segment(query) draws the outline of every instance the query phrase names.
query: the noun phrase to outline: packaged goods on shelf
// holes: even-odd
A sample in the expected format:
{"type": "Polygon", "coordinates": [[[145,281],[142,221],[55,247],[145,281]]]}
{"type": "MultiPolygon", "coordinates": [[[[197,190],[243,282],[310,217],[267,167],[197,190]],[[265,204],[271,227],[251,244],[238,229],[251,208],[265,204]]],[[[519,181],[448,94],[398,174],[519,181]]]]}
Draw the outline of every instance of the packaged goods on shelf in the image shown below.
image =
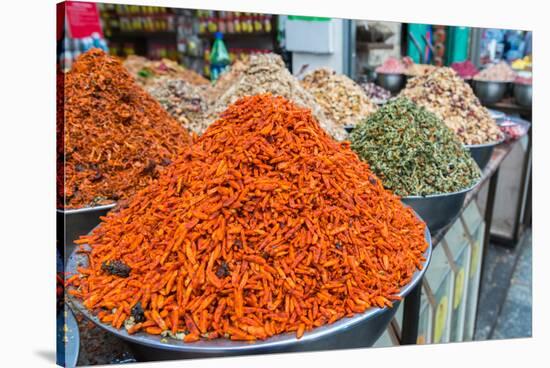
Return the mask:
{"type": "Polygon", "coordinates": [[[208,130],[171,164],[159,179],[135,195],[124,209],[109,213],[94,231],[77,242],[91,246],[89,267],[69,280],[71,295],[82,300],[85,307],[97,312],[100,320],[117,328],[125,327],[131,333],[163,334],[189,342],[205,339],[228,338],[235,340],[257,340],[292,331],[299,339],[305,332],[374,307],[391,307],[396,295],[422,264],[428,245],[425,238],[425,224],[393,194],[385,189],[365,164],[344,144],[336,142],[321,129],[309,110],[301,108],[282,97],[268,94],[245,97],[232,104],[208,130]],[[113,284],[119,288],[116,299],[112,299],[113,284]],[[138,321],[132,315],[136,304],[138,321]],[[121,269],[122,273],[113,274],[113,268],[121,269]]]}
{"type": "Polygon", "coordinates": [[[432,73],[407,80],[407,86],[399,93],[417,104],[439,116],[445,123],[450,128],[459,136],[463,144],[470,145],[489,143],[500,141],[502,137],[498,127],[486,108],[482,106],[469,85],[450,68],[440,67],[432,73]]]}

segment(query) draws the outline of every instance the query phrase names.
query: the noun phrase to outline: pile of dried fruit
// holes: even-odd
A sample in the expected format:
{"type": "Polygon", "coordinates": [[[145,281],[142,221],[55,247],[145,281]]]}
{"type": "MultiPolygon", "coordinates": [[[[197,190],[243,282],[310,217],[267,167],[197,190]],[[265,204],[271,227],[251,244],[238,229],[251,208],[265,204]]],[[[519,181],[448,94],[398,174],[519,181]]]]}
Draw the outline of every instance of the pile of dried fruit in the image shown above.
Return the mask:
{"type": "Polygon", "coordinates": [[[299,81],[293,76],[289,72],[280,56],[276,54],[256,54],[250,56],[248,62],[235,72],[235,76],[231,85],[214,101],[213,107],[207,121],[212,122],[231,104],[241,97],[265,93],[269,93],[287,98],[301,106],[311,109],[312,113],[322,128],[334,138],[341,141],[347,137],[345,130],[334,122],[326,117],[323,110],[312,95],[301,86],[299,81]]]}
{"type": "Polygon", "coordinates": [[[68,279],[69,293],[77,298],[103,322],[128,331],[169,336],[189,342],[205,339],[257,340],[293,331],[299,339],[305,332],[374,307],[392,306],[397,294],[424,262],[423,254],[428,246],[424,237],[425,225],[372,175],[369,169],[345,143],[337,143],[323,131],[307,109],[300,108],[286,99],[267,94],[243,98],[231,106],[157,181],[135,195],[126,209],[109,214],[93,233],[78,241],[90,245],[89,264],[68,279]]]}
{"type": "Polygon", "coordinates": [[[465,79],[470,79],[472,78],[479,72],[477,68],[470,60],[465,60],[467,61],[459,62],[454,62],[451,64],[451,68],[456,71],[458,75],[465,79]]]}
{"type": "Polygon", "coordinates": [[[93,205],[99,200],[117,200],[131,195],[137,190],[148,185],[158,173],[189,140],[189,135],[181,125],[170,117],[155,100],[136,84],[134,80],[119,61],[97,49],[92,49],[79,57],[65,77],[64,90],[65,98],[64,109],[65,119],[64,132],[65,208],[75,208],[93,205]]]}
{"type": "Polygon", "coordinates": [[[401,60],[397,59],[393,57],[389,57],[389,58],[385,60],[383,64],[379,66],[375,69],[376,73],[389,74],[400,74],[404,73],[405,69],[405,67],[401,60]]]}
{"type": "Polygon", "coordinates": [[[419,64],[415,63],[411,57],[407,56],[402,58],[402,62],[404,66],[404,70],[403,73],[410,77],[420,76],[429,74],[437,69],[437,67],[433,65],[427,64],[419,64]]]}
{"type": "Polygon", "coordinates": [[[383,104],[387,102],[391,97],[391,92],[387,90],[382,87],[375,84],[375,83],[370,82],[368,83],[364,83],[360,84],[368,98],[373,102],[377,104],[383,104]]]}
{"type": "Polygon", "coordinates": [[[249,62],[245,62],[241,60],[238,60],[233,63],[228,71],[220,75],[220,76],[211,87],[208,94],[210,101],[214,102],[216,101],[242,76],[242,74],[247,67],[249,62]]]}
{"type": "Polygon", "coordinates": [[[410,99],[417,104],[436,114],[450,128],[459,136],[464,145],[472,145],[499,141],[501,137],[500,130],[486,108],[482,106],[469,85],[450,68],[441,67],[430,74],[410,79],[400,94],[410,99]]]}
{"type": "Polygon", "coordinates": [[[209,85],[209,80],[192,70],[183,67],[173,60],[165,59],[153,61],[141,56],[131,55],[124,60],[123,65],[134,77],[141,86],[148,86],[152,84],[163,83],[162,79],[166,77],[170,79],[181,79],[193,85],[209,85]]]}
{"type": "Polygon", "coordinates": [[[181,123],[190,131],[199,135],[202,134],[207,127],[206,118],[209,106],[206,98],[207,90],[199,86],[193,85],[181,79],[168,79],[147,88],[147,90],[153,97],[157,99],[170,115],[181,123]]]}
{"type": "Polygon", "coordinates": [[[341,127],[348,126],[354,126],[367,116],[377,109],[376,105],[370,101],[360,86],[343,74],[338,74],[333,70],[325,68],[319,68],[306,74],[301,82],[302,86],[314,96],[318,104],[320,105],[328,119],[332,120],[341,127]]]}
{"type": "Polygon", "coordinates": [[[434,114],[403,97],[399,97],[382,107],[354,129],[350,137],[352,149],[364,160],[368,162],[375,174],[380,177],[385,187],[402,196],[425,195],[455,192],[473,186],[480,178],[480,169],[453,132],[434,114]]]}
{"type": "Polygon", "coordinates": [[[502,61],[496,64],[493,64],[484,69],[474,76],[474,80],[486,81],[509,82],[513,82],[517,76],[517,73],[512,69],[508,63],[502,61]]]}

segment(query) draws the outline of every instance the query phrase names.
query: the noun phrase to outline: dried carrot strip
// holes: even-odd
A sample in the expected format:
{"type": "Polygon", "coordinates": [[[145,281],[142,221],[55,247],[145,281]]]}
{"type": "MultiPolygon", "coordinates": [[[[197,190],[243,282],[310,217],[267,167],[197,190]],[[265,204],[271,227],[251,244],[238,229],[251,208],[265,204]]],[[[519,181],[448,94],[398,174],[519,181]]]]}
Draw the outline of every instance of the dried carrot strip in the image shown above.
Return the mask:
{"type": "Polygon", "coordinates": [[[221,337],[244,341],[252,341],[291,331],[300,339],[306,331],[371,308],[392,306],[400,287],[409,282],[416,269],[421,267],[427,243],[424,238],[425,225],[391,193],[385,190],[369,169],[349,148],[349,143],[337,144],[321,130],[309,112],[279,97],[260,95],[245,98],[235,103],[189,148],[182,152],[157,180],[136,194],[125,208],[104,218],[102,224],[83,240],[90,245],[89,262],[71,281],[68,291],[91,309],[106,306],[118,309],[116,314],[102,314],[101,319],[116,326],[139,301],[146,319],[136,330],[157,334],[163,331],[185,332],[185,342],[221,337]],[[101,268],[102,263],[123,259],[132,268],[128,278],[106,274],[101,268]]]}

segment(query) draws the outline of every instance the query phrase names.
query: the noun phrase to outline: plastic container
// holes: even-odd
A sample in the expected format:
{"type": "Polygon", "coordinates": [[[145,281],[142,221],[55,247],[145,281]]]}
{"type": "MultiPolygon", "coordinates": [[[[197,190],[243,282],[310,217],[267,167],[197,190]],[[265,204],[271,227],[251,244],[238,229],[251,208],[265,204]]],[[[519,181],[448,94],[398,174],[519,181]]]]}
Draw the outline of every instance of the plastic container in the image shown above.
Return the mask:
{"type": "Polygon", "coordinates": [[[215,32],[215,39],[210,56],[210,77],[212,81],[218,80],[219,76],[228,70],[230,63],[230,59],[228,51],[223,40],[223,36],[221,32],[215,32]]]}

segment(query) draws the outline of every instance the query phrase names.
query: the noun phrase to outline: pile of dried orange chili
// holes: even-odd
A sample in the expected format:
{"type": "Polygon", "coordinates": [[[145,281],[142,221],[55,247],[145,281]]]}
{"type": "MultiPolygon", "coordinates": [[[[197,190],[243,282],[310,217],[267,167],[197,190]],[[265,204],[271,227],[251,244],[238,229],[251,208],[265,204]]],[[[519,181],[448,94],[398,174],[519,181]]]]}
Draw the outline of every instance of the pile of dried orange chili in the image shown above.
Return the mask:
{"type": "Polygon", "coordinates": [[[228,108],[186,152],[167,168],[157,181],[134,196],[127,207],[118,212],[110,213],[93,233],[78,240],[90,261],[68,280],[70,293],[104,322],[133,333],[163,334],[189,342],[201,339],[228,338],[235,340],[256,340],[291,331],[300,339],[304,332],[376,306],[391,306],[399,291],[422,265],[427,244],[424,237],[425,225],[391,193],[383,188],[382,184],[349,148],[349,143],[337,143],[323,131],[307,109],[300,108],[283,98],[268,94],[242,98],[228,108]]]}
{"type": "Polygon", "coordinates": [[[185,129],[168,115],[161,106],[140,87],[136,83],[119,61],[98,49],[92,49],[79,57],[70,71],[66,74],[64,82],[64,157],[60,157],[63,153],[58,151],[58,160],[64,160],[65,178],[65,203],[60,203],[59,207],[72,208],[86,207],[104,201],[111,201],[130,196],[138,189],[149,185],[162,169],[171,161],[178,150],[187,145],[190,139],[185,129]]]}

